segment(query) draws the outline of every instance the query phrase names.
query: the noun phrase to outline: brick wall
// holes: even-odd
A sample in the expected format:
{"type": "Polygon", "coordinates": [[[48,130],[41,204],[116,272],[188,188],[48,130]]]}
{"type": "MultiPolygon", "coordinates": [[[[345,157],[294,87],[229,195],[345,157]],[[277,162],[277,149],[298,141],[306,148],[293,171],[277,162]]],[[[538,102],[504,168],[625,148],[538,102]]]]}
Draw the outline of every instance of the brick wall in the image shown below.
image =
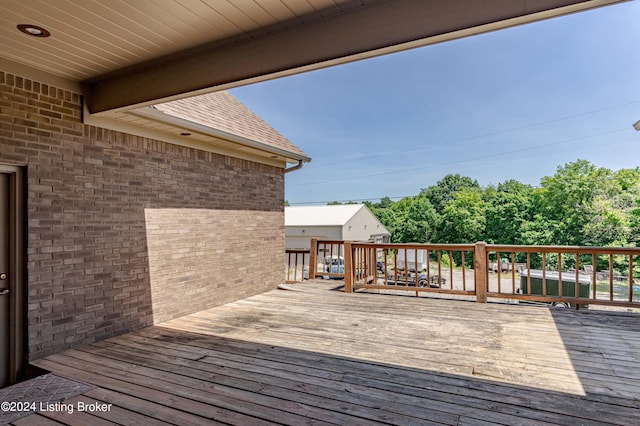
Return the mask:
{"type": "Polygon", "coordinates": [[[268,277],[276,269],[281,283],[283,278],[284,245],[281,236],[283,232],[283,215],[279,212],[259,212],[243,210],[169,209],[164,208],[145,210],[153,311],[155,321],[164,321],[255,294],[257,284],[263,291],[273,288],[264,284],[263,272],[268,277]],[[187,304],[182,302],[185,294],[189,295],[187,304]]]}
{"type": "Polygon", "coordinates": [[[283,195],[284,181],[282,169],[81,124],[81,96],[73,93],[0,72],[0,163],[27,165],[28,193],[28,309],[29,357],[33,359],[274,288],[281,281],[284,244],[283,195]]]}

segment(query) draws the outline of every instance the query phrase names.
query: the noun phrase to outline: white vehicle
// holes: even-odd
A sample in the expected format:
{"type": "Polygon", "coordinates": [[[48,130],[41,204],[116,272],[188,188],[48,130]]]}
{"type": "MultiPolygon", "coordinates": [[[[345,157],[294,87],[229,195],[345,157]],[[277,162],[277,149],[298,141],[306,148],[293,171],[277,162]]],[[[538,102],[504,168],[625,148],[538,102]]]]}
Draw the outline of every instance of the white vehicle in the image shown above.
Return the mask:
{"type": "Polygon", "coordinates": [[[402,249],[398,249],[396,257],[397,267],[399,269],[405,269],[409,271],[425,271],[427,268],[427,250],[422,250],[408,249],[406,250],[402,249]]]}

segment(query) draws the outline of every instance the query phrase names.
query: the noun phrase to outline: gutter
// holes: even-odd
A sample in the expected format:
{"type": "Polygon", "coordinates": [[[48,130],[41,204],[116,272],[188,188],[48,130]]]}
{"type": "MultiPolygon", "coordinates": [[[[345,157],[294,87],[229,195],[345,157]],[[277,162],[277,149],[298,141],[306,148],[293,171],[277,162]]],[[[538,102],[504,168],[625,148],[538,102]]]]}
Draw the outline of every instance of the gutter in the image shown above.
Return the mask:
{"type": "Polygon", "coordinates": [[[240,145],[260,150],[271,154],[275,154],[293,160],[298,161],[299,164],[290,168],[290,171],[296,170],[302,167],[301,163],[306,162],[310,162],[311,158],[305,155],[296,153],[247,138],[240,136],[198,123],[170,115],[152,107],[147,107],[130,111],[128,113],[172,125],[220,139],[226,140],[240,145]]]}
{"type": "Polygon", "coordinates": [[[293,171],[298,170],[302,168],[304,164],[304,161],[300,160],[299,160],[298,164],[289,168],[285,168],[284,172],[285,174],[293,171]]]}

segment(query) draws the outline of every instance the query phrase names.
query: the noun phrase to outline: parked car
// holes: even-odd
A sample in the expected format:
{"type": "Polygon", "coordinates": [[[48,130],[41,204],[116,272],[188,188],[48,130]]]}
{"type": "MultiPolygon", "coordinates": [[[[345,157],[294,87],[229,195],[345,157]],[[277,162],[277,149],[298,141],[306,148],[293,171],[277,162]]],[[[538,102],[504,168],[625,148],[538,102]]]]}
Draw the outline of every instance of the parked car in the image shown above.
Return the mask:
{"type": "Polygon", "coordinates": [[[341,256],[334,255],[332,256],[326,256],[324,263],[324,272],[335,274],[344,274],[344,258],[341,256]]]}

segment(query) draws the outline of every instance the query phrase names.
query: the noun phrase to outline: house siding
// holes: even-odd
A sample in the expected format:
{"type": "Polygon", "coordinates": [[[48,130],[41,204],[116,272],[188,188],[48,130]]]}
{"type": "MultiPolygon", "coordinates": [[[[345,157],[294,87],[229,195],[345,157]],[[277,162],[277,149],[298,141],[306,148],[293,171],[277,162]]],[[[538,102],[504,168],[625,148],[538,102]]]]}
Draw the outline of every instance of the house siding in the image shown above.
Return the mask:
{"type": "Polygon", "coordinates": [[[83,124],[81,120],[82,100],[80,95],[0,71],[0,163],[24,165],[27,177],[27,230],[28,353],[31,360],[275,288],[283,280],[281,268],[284,246],[284,173],[280,168],[183,147],[83,124]]]}
{"type": "Polygon", "coordinates": [[[302,237],[330,239],[342,239],[342,230],[340,225],[332,226],[312,226],[287,226],[285,232],[287,237],[302,237]]]}
{"type": "Polygon", "coordinates": [[[345,240],[362,241],[367,241],[372,238],[373,235],[388,234],[386,229],[369,210],[368,208],[363,207],[352,217],[347,222],[343,227],[342,235],[345,240]]]}

